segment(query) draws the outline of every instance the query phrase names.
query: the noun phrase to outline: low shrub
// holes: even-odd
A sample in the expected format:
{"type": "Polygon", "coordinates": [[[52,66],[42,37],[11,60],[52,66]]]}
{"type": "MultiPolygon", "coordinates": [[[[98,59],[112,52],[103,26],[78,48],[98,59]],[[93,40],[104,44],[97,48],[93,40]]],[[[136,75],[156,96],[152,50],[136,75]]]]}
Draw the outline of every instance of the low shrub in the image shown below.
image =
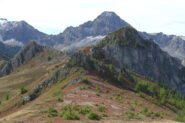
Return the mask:
{"type": "Polygon", "coordinates": [[[185,109],[181,110],[183,111],[178,112],[176,117],[175,120],[179,122],[185,122],[185,109]]]}
{"type": "Polygon", "coordinates": [[[132,112],[127,112],[125,113],[127,117],[127,118],[132,119],[140,119],[139,115],[132,112]]]}
{"type": "Polygon", "coordinates": [[[93,120],[100,120],[101,118],[102,117],[94,112],[91,112],[87,115],[88,119],[93,120]]]}
{"type": "Polygon", "coordinates": [[[26,90],[23,86],[20,90],[20,93],[23,94],[27,93],[27,88],[26,90]]]}
{"type": "Polygon", "coordinates": [[[51,118],[52,117],[58,116],[58,111],[55,109],[50,107],[48,110],[48,114],[51,118]]]}
{"type": "Polygon", "coordinates": [[[83,107],[81,107],[79,111],[79,113],[85,115],[91,112],[92,110],[87,106],[83,107]]]}
{"type": "Polygon", "coordinates": [[[65,111],[67,112],[63,112],[60,116],[65,120],[80,120],[80,117],[77,115],[78,114],[72,111],[65,111]]]}
{"type": "Polygon", "coordinates": [[[106,108],[107,107],[102,106],[98,106],[98,111],[101,112],[105,112],[106,108]]]}
{"type": "Polygon", "coordinates": [[[156,117],[160,117],[161,115],[161,113],[159,112],[155,112],[150,110],[146,107],[145,107],[139,112],[142,114],[148,117],[155,118],[156,117]]]}
{"type": "Polygon", "coordinates": [[[59,102],[63,102],[64,100],[63,99],[59,97],[60,98],[57,98],[58,103],[59,102]]]}

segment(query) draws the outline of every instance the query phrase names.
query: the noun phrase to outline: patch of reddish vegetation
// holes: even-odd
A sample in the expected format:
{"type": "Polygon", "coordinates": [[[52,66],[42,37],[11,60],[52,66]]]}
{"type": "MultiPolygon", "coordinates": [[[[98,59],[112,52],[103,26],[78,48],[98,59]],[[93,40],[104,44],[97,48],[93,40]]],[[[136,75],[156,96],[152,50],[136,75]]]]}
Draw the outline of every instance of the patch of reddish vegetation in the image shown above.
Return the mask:
{"type": "MultiPolygon", "coordinates": [[[[69,104],[76,104],[88,106],[94,111],[98,114],[105,114],[109,116],[102,119],[105,120],[115,120],[128,121],[128,117],[124,114],[127,112],[130,112],[130,107],[134,108],[133,112],[138,113],[140,112],[143,107],[139,105],[141,105],[145,106],[152,110],[152,111],[165,112],[168,110],[161,107],[157,106],[151,102],[146,99],[140,97],[135,93],[129,90],[125,90],[118,88],[115,86],[103,81],[95,76],[91,75],[88,76],[89,80],[89,83],[79,83],[68,86],[64,88],[61,92],[63,95],[63,102],[52,102],[52,104],[56,109],[58,108],[59,109],[63,106],[69,104]],[[100,112],[97,105],[106,107],[106,108],[105,112],[100,112]],[[119,94],[121,98],[120,100],[115,99],[115,94],[119,94]],[[90,88],[80,89],[80,87],[88,87],[90,88]],[[97,87],[100,88],[97,92],[97,87]]],[[[38,117],[36,121],[52,121],[55,123],[73,123],[74,121],[67,120],[63,120],[61,117],[50,117],[44,116],[42,117],[38,117]]],[[[169,115],[166,116],[165,119],[173,119],[175,115],[175,114],[170,111],[169,110],[169,115]]],[[[86,123],[89,122],[89,121],[86,116],[80,115],[80,121],[82,121],[86,123]]],[[[146,117],[142,116],[142,121],[152,121],[153,119],[146,117]]],[[[28,119],[27,118],[26,123],[30,123],[35,122],[35,118],[31,118],[33,119],[28,119]]],[[[162,120],[159,118],[155,118],[155,120],[162,120]]],[[[135,120],[133,121],[139,121],[137,120],[139,119],[135,120]]]]}
{"type": "MultiPolygon", "coordinates": [[[[92,75],[89,77],[90,84],[88,85],[84,83],[81,83],[75,84],[65,88],[62,92],[64,96],[63,99],[64,99],[64,103],[62,104],[69,103],[76,103],[82,105],[88,105],[92,107],[96,112],[98,112],[97,107],[93,105],[97,104],[100,105],[105,106],[107,110],[104,113],[110,116],[105,119],[116,119],[123,120],[127,119],[124,114],[128,111],[130,107],[134,107],[136,112],[138,112],[143,108],[138,104],[134,104],[135,102],[140,103],[142,103],[142,105],[146,106],[154,111],[157,111],[162,112],[167,110],[162,108],[158,106],[145,99],[140,97],[135,93],[128,90],[124,90],[120,89],[115,86],[102,81],[98,78],[92,75]],[[115,94],[118,93],[121,95],[121,100],[115,100],[115,94]],[[90,86],[91,88],[80,90],[81,89],[79,88],[84,86],[90,86]],[[98,87],[100,88],[100,92],[98,92],[96,91],[96,87],[98,87]],[[100,95],[98,96],[97,97],[97,92],[100,95]]],[[[170,117],[167,117],[170,119],[171,115],[170,117]]]]}

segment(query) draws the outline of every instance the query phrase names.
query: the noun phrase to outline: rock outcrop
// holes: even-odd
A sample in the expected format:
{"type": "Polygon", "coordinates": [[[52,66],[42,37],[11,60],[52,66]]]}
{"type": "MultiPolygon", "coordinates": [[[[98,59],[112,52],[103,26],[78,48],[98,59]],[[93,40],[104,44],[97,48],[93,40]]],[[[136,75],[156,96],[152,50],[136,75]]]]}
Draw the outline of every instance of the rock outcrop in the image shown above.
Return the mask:
{"type": "Polygon", "coordinates": [[[185,59],[185,38],[180,36],[172,35],[168,35],[161,33],[152,33],[154,34],[146,33],[141,33],[141,34],[144,38],[148,38],[152,39],[155,43],[159,45],[161,49],[167,52],[172,56],[178,58],[182,60],[185,59]]]}
{"type": "Polygon", "coordinates": [[[44,47],[39,45],[32,41],[33,42],[31,42],[20,50],[9,62],[4,65],[4,64],[0,66],[1,70],[0,68],[0,76],[2,76],[6,75],[10,73],[16,68],[22,65],[23,64],[24,64],[34,57],[34,56],[43,51],[44,47]]]}
{"type": "Polygon", "coordinates": [[[156,44],[151,40],[147,40],[142,38],[138,32],[135,29],[128,27],[119,30],[110,34],[93,49],[97,52],[93,52],[96,54],[100,53],[100,54],[104,53],[105,59],[107,59],[113,63],[115,65],[119,65],[120,68],[126,68],[140,74],[150,78],[156,81],[167,84],[170,88],[176,88],[179,92],[184,93],[185,93],[185,67],[181,66],[181,61],[177,59],[172,57],[165,52],[161,50],[157,44],[156,44]]]}

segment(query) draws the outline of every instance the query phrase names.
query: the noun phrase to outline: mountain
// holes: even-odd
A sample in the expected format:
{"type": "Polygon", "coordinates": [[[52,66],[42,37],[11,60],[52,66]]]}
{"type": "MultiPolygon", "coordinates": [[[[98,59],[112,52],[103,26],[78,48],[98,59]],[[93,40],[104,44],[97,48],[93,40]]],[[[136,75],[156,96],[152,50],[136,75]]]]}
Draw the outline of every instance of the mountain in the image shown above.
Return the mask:
{"type": "Polygon", "coordinates": [[[85,37],[92,36],[107,35],[107,34],[116,30],[120,28],[120,27],[129,26],[131,26],[128,23],[123,20],[117,15],[113,12],[103,12],[102,14],[97,17],[97,18],[92,21],[89,21],[77,27],[69,27],[65,30],[64,31],[61,35],[63,42],[65,42],[67,43],[71,41],[78,41],[85,38],[85,37]]]}
{"type": "Polygon", "coordinates": [[[15,45],[22,46],[26,44],[30,41],[32,40],[36,40],[36,41],[41,39],[47,36],[47,35],[39,31],[27,23],[28,22],[22,21],[9,21],[6,19],[2,19],[1,17],[0,22],[0,41],[7,44],[11,45],[15,45]]]}
{"type": "Polygon", "coordinates": [[[154,40],[154,42],[158,44],[162,50],[166,51],[167,52],[172,56],[178,58],[182,60],[185,59],[185,41],[184,37],[180,36],[172,35],[168,35],[161,33],[142,33],[142,35],[146,38],[150,38],[154,40]]]}
{"type": "Polygon", "coordinates": [[[99,120],[103,122],[118,122],[122,121],[129,122],[130,120],[151,122],[152,121],[171,121],[177,116],[173,111],[179,111],[175,104],[172,104],[171,99],[174,103],[181,104],[182,101],[181,96],[176,97],[163,87],[140,75],[123,68],[120,72],[114,63],[111,65],[111,61],[104,58],[92,47],[87,47],[82,49],[71,57],[69,57],[50,48],[40,46],[34,42],[31,42],[20,51],[10,62],[17,61],[20,63],[14,70],[0,79],[0,103],[1,101],[0,110],[0,122],[29,122],[33,123],[38,121],[42,123],[49,122],[58,122],[67,123],[75,120],[79,120],[83,123],[90,122],[97,122],[93,120],[99,120]],[[141,82],[147,90],[152,90],[148,94],[140,88],[141,82]],[[165,97],[170,94],[170,98],[165,97]]]}
{"type": "Polygon", "coordinates": [[[143,39],[140,35],[136,30],[132,28],[127,27],[119,30],[110,34],[98,44],[97,48],[94,49],[96,54],[97,53],[101,54],[100,57],[105,56],[105,58],[112,62],[113,64],[117,65],[117,69],[124,68],[124,67],[135,72],[145,76],[151,78],[156,81],[158,81],[167,85],[171,88],[176,88],[179,92],[184,93],[185,93],[184,89],[185,87],[185,67],[181,66],[181,61],[177,59],[172,57],[165,52],[160,49],[160,47],[151,40],[143,39]]]}
{"type": "Polygon", "coordinates": [[[185,58],[182,62],[182,63],[185,67],[185,58]]]}
{"type": "Polygon", "coordinates": [[[71,26],[66,28],[62,33],[55,35],[48,35],[39,31],[24,21],[9,21],[5,19],[1,18],[0,21],[0,41],[1,41],[6,44],[12,46],[22,46],[26,44],[30,41],[33,40],[42,45],[53,47],[59,50],[78,49],[82,47],[83,47],[96,44],[98,42],[102,39],[109,33],[114,31],[122,27],[128,26],[132,26],[126,22],[113,12],[111,12],[105,11],[92,21],[85,22],[85,23],[80,25],[77,27],[73,27],[71,26]]]}
{"type": "Polygon", "coordinates": [[[1,42],[0,43],[0,54],[1,54],[6,57],[12,57],[19,51],[20,47],[18,46],[10,46],[5,44],[1,42]]]}
{"type": "Polygon", "coordinates": [[[37,44],[34,42],[29,42],[28,45],[27,45],[20,50],[8,63],[4,64],[3,63],[0,67],[1,68],[0,72],[0,76],[2,76],[6,75],[10,73],[18,67],[22,65],[30,60],[37,54],[43,51],[43,46],[41,46],[37,44]]]}
{"type": "Polygon", "coordinates": [[[82,48],[77,52],[70,56],[68,56],[51,48],[45,46],[41,46],[34,42],[30,42],[19,51],[9,62],[2,66],[1,73],[3,73],[0,79],[0,122],[39,122],[43,123],[48,122],[71,122],[68,120],[80,120],[80,122],[91,122],[91,120],[100,120],[103,122],[120,122],[133,120],[137,122],[144,121],[148,122],[155,121],[159,121],[172,122],[176,116],[184,119],[184,114],[177,115],[177,112],[184,108],[184,96],[179,94],[178,92],[184,93],[182,89],[184,88],[183,80],[184,75],[183,71],[184,67],[181,66],[180,62],[161,50],[152,40],[144,40],[137,31],[131,27],[125,27],[109,34],[100,42],[96,45],[82,48]],[[162,84],[167,83],[174,86],[169,88],[162,84]],[[167,80],[164,82],[156,82],[157,79],[162,80],[167,80]],[[183,77],[179,83],[179,76],[183,77]],[[177,92],[175,89],[171,90],[171,88],[177,88],[177,92]],[[169,75],[172,78],[169,80],[169,75]]]}
{"type": "MultiPolygon", "coordinates": [[[[0,19],[0,39],[3,43],[12,47],[17,46],[21,47],[26,44],[31,40],[35,40],[38,44],[46,46],[53,47],[56,49],[63,51],[72,52],[77,50],[82,47],[94,45],[101,41],[106,35],[118,29],[123,27],[130,26],[131,28],[131,25],[122,19],[117,15],[113,12],[105,11],[92,21],[89,21],[76,27],[72,27],[72,26],[66,28],[62,33],[55,35],[48,35],[39,31],[24,21],[9,21],[5,19],[1,18],[0,19]]],[[[167,52],[172,56],[178,58],[182,60],[185,59],[185,38],[182,36],[171,35],[167,35],[162,33],[152,33],[140,32],[140,34],[144,37],[142,38],[152,39],[155,43],[159,45],[162,50],[167,52]]],[[[14,49],[17,51],[17,48],[14,49]]],[[[13,55],[12,53],[11,56],[13,55]]]]}
{"type": "Polygon", "coordinates": [[[80,47],[88,46],[86,45],[91,45],[93,41],[91,40],[94,39],[95,39],[94,44],[100,41],[103,37],[109,33],[114,31],[122,27],[129,26],[131,25],[129,24],[123,20],[117,15],[113,12],[109,12],[105,11],[92,21],[85,22],[85,23],[80,25],[77,27],[72,27],[72,26],[65,29],[63,33],[57,35],[51,36],[47,39],[44,39],[44,41],[50,45],[54,45],[54,47],[60,50],[61,50],[66,46],[70,48],[70,46],[74,48],[75,44],[77,43],[79,49],[79,44],[83,45],[80,47]],[[83,43],[85,39],[86,44],[84,46],[83,43]],[[91,43],[88,43],[89,42],[91,43]]]}

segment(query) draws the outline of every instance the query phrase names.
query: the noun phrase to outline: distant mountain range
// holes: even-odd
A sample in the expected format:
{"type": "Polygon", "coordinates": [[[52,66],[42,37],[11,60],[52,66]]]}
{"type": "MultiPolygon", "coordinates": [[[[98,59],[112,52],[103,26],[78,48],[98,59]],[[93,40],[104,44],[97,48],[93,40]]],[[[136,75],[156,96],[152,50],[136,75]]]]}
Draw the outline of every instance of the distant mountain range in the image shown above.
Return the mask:
{"type": "MultiPolygon", "coordinates": [[[[49,46],[62,51],[66,50],[68,51],[75,50],[75,51],[79,48],[86,46],[94,45],[95,44],[102,40],[106,35],[118,29],[123,27],[130,26],[131,28],[131,25],[122,19],[117,15],[113,12],[109,12],[105,11],[92,21],[84,22],[86,23],[82,24],[77,27],[72,27],[72,26],[65,29],[62,33],[55,35],[48,35],[39,31],[24,21],[18,21],[20,22],[13,21],[9,21],[5,19],[0,18],[0,41],[7,45],[14,46],[22,46],[28,43],[29,41],[34,40],[39,44],[49,46]]],[[[161,49],[167,52],[172,56],[178,58],[182,60],[185,59],[185,38],[181,36],[169,35],[164,34],[162,33],[158,33],[152,34],[144,32],[140,32],[140,33],[144,38],[151,39],[160,46],[161,49]]]]}

